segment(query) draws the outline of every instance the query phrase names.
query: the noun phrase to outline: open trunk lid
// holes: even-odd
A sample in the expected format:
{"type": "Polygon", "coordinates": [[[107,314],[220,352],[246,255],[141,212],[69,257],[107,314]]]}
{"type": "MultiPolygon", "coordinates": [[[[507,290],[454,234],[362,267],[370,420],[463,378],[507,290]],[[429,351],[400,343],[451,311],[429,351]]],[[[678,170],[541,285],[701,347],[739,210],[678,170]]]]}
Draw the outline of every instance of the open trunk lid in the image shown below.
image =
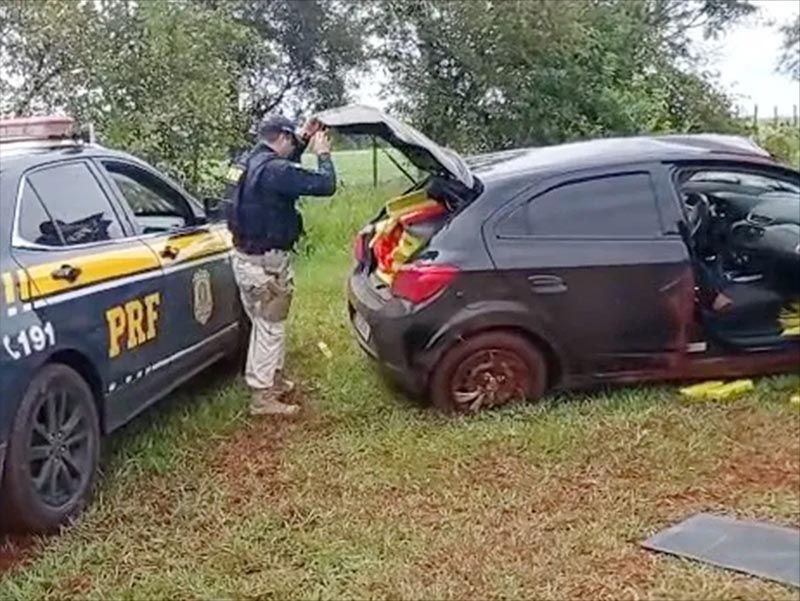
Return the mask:
{"type": "Polygon", "coordinates": [[[349,105],[322,111],[314,117],[326,126],[348,134],[367,135],[379,137],[404,154],[410,162],[420,169],[434,175],[453,179],[469,189],[473,188],[476,182],[471,170],[461,156],[449,149],[442,147],[414,128],[374,108],[361,105],[349,105]]]}
{"type": "Polygon", "coordinates": [[[354,254],[359,267],[370,275],[378,287],[391,287],[393,293],[405,293],[405,297],[419,300],[433,290],[431,283],[432,279],[443,280],[444,272],[417,274],[416,287],[410,294],[408,284],[402,291],[395,289],[398,284],[398,274],[405,271],[407,285],[412,269],[440,269],[436,266],[414,264],[415,257],[419,257],[435,234],[446,224],[451,217],[480,194],[483,185],[473,175],[465,161],[456,153],[437,144],[412,127],[376,109],[360,105],[350,105],[323,111],[314,117],[324,125],[348,135],[368,135],[380,138],[399,151],[416,167],[431,175],[426,181],[405,194],[390,200],[376,217],[359,232],[354,242],[354,254]]]}

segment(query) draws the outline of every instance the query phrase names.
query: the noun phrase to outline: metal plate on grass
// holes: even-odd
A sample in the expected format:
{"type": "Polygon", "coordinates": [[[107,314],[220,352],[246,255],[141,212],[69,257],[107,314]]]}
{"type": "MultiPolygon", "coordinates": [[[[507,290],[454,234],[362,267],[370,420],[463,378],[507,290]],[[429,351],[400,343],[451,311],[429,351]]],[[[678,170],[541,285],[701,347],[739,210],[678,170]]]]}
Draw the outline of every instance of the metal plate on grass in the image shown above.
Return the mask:
{"type": "Polygon", "coordinates": [[[800,529],[781,527],[762,522],[738,520],[733,518],[700,513],[651,537],[641,545],[646,549],[675,555],[771,580],[800,588],[800,529]]]}

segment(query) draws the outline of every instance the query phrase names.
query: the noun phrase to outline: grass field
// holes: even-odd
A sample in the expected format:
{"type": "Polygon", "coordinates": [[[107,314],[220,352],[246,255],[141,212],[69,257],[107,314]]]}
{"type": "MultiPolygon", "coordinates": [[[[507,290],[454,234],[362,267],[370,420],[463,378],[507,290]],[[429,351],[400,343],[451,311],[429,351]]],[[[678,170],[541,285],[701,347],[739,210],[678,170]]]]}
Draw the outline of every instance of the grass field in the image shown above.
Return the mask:
{"type": "MultiPolygon", "coordinates": [[[[373,169],[373,152],[370,148],[365,150],[355,150],[339,151],[333,154],[341,191],[346,191],[353,187],[372,185],[374,180],[373,169]]],[[[380,147],[377,151],[377,180],[379,185],[385,185],[395,183],[399,181],[410,185],[410,180],[407,179],[392,161],[392,157],[407,173],[416,178],[419,172],[397,151],[387,147],[380,147]]],[[[308,166],[316,166],[316,158],[310,153],[306,153],[303,158],[303,163],[308,166]]]]}
{"type": "Polygon", "coordinates": [[[333,200],[307,202],[306,214],[311,243],[297,265],[298,290],[290,325],[290,372],[302,386],[303,416],[296,421],[252,420],[246,416],[246,390],[232,375],[213,369],[112,438],[103,457],[103,474],[94,502],[81,521],[57,537],[35,540],[22,563],[0,576],[1,599],[275,598],[280,599],[403,598],[426,599],[543,598],[797,599],[797,591],[708,567],[649,554],[637,546],[647,536],[699,509],[800,525],[800,412],[787,399],[800,385],[798,376],[761,379],[752,395],[724,403],[685,403],[671,387],[655,386],[550,396],[543,402],[461,420],[447,420],[387,388],[351,339],[343,303],[344,278],[350,266],[350,236],[389,194],[403,187],[399,182],[376,189],[351,184],[333,200]],[[335,356],[326,360],[316,342],[325,341],[335,356]]]}

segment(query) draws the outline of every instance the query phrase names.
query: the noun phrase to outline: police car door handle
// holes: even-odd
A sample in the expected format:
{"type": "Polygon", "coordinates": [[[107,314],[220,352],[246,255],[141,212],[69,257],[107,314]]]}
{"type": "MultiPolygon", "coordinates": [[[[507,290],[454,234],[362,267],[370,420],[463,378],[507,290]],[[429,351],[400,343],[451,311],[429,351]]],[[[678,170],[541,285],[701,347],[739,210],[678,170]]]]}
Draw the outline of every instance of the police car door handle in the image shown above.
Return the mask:
{"type": "Polygon", "coordinates": [[[163,258],[174,259],[179,255],[180,249],[167,244],[161,251],[160,254],[163,258]]]}
{"type": "Polygon", "coordinates": [[[68,264],[64,264],[50,274],[52,278],[58,280],[65,280],[71,283],[77,279],[81,273],[81,269],[68,264]]]}

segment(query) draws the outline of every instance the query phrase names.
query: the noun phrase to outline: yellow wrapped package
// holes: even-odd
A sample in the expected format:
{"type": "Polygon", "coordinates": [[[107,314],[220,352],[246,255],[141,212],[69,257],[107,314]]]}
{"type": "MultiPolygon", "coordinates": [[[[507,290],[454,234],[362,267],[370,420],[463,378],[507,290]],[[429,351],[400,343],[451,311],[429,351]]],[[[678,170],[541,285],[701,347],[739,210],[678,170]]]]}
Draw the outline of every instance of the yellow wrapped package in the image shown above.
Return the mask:
{"type": "Polygon", "coordinates": [[[425,189],[390,200],[386,205],[387,217],[376,223],[374,234],[369,244],[378,261],[376,276],[387,285],[391,285],[398,267],[407,261],[423,242],[414,237],[401,226],[401,217],[411,212],[431,206],[439,206],[436,201],[428,197],[425,189]]]}
{"type": "Polygon", "coordinates": [[[406,195],[395,198],[387,202],[385,206],[386,210],[388,216],[396,219],[408,212],[429,206],[438,205],[436,201],[428,197],[426,190],[420,190],[406,195]]]}
{"type": "Polygon", "coordinates": [[[751,391],[755,388],[751,379],[744,379],[742,380],[737,380],[726,383],[722,381],[710,381],[687,387],[680,389],[681,394],[685,397],[692,400],[725,400],[736,397],[751,391]]]}
{"type": "Polygon", "coordinates": [[[779,321],[783,329],[781,335],[784,336],[800,336],[800,302],[793,303],[787,308],[782,309],[779,315],[779,321]]]}

